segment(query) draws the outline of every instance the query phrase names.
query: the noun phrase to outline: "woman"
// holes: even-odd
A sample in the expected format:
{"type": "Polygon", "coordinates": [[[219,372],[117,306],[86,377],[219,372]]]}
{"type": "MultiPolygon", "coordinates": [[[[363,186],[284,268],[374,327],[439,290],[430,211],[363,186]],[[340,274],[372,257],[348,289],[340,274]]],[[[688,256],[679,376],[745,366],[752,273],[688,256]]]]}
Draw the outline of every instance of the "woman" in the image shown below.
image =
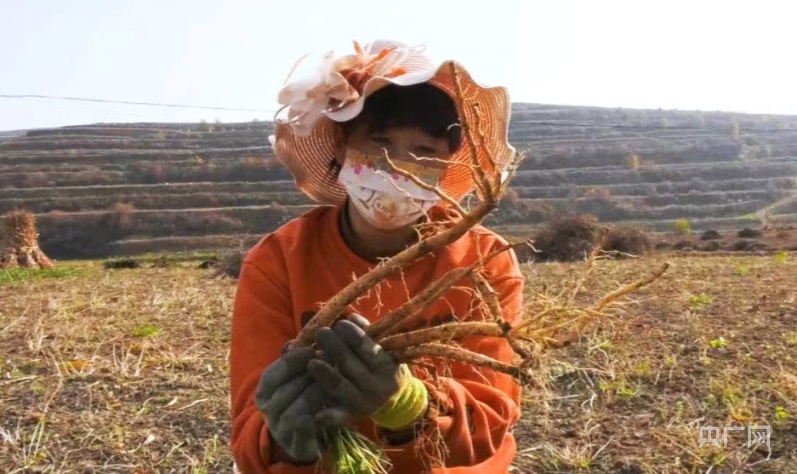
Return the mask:
{"type": "MultiPolygon", "coordinates": [[[[444,209],[437,195],[391,173],[384,157],[459,200],[476,188],[469,167],[471,152],[458,124],[462,113],[473,124],[473,104],[478,104],[481,125],[496,168],[483,166],[498,173],[514,152],[506,140],[510,104],[504,88],[482,88],[461,68],[464,107],[458,111],[449,63],[435,66],[419,49],[381,40],[340,59],[326,54],[315,77],[287,84],[280,94],[280,102],[289,107],[288,121],[278,121],[272,141],[278,158],[291,170],[299,189],[322,205],[263,238],[250,252],[242,265],[233,314],[231,352],[232,450],[239,470],[248,473],[317,473],[319,456],[324,449],[324,427],[348,423],[384,448],[396,472],[454,472],[506,473],[517,450],[511,430],[519,415],[520,387],[508,376],[460,364],[399,366],[361,329],[391,311],[452,268],[468,265],[506,243],[492,232],[478,226],[455,242],[384,281],[353,304],[349,318],[317,333],[316,342],[324,357],[309,349],[285,350],[314,312],[354,278],[417,241],[418,224],[439,219],[444,209]]],[[[521,308],[523,282],[514,253],[507,252],[489,262],[485,274],[499,295],[506,321],[517,320],[521,308]]],[[[465,283],[448,291],[425,315],[427,324],[484,317],[465,283]]],[[[513,353],[504,340],[472,336],[461,343],[469,349],[509,362],[513,353]]]]}

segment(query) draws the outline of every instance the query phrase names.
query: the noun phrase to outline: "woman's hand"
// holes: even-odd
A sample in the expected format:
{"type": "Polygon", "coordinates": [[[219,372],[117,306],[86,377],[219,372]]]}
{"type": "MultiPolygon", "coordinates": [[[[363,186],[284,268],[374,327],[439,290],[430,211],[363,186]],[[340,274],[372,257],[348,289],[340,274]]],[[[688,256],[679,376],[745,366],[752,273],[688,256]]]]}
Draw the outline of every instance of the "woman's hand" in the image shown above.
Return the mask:
{"type": "Polygon", "coordinates": [[[316,415],[326,406],[332,403],[332,398],[322,386],[315,382],[307,373],[308,362],[314,357],[315,352],[311,347],[287,351],[263,371],[256,394],[256,405],[267,419],[269,432],[272,438],[289,458],[284,460],[296,463],[310,463],[319,459],[322,448],[321,437],[316,425],[316,415]]]}
{"type": "Polygon", "coordinates": [[[331,328],[322,328],[316,332],[316,344],[323,352],[324,358],[316,358],[310,361],[307,368],[308,374],[340,402],[341,407],[325,411],[322,415],[324,423],[334,420],[339,424],[345,422],[344,418],[363,417],[370,416],[386,403],[400,388],[400,376],[399,367],[389,354],[388,354],[368,336],[362,328],[369,323],[360,316],[354,316],[358,324],[348,320],[337,321],[331,328]]]}
{"type": "Polygon", "coordinates": [[[339,321],[330,328],[319,329],[316,334],[316,344],[323,351],[324,357],[311,360],[307,367],[308,374],[322,386],[338,401],[340,405],[323,411],[317,416],[323,425],[340,425],[347,424],[357,417],[370,417],[380,426],[392,429],[408,426],[426,410],[427,394],[422,382],[412,376],[407,367],[400,366],[363,330],[369,322],[356,314],[348,320],[339,321]]]}

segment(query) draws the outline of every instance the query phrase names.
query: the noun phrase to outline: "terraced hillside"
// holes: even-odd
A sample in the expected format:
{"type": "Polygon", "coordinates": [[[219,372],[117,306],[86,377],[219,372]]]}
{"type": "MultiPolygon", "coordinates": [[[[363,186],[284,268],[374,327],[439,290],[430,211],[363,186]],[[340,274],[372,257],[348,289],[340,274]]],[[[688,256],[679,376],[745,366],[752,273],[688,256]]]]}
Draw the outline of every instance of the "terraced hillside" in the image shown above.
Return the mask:
{"type": "MultiPolygon", "coordinates": [[[[289,175],[274,159],[267,138],[272,128],[267,122],[227,124],[108,124],[28,131],[22,136],[0,135],[0,214],[21,207],[37,212],[43,249],[54,258],[89,257],[167,250],[176,251],[246,245],[313,205],[294,190],[289,175]]],[[[515,104],[509,141],[530,154],[515,179],[513,191],[490,223],[521,234],[553,213],[572,211],[591,213],[608,222],[631,223],[653,229],[672,229],[674,220],[687,217],[695,229],[749,226],[760,217],[776,222],[797,221],[797,126],[797,117],[573,107],[515,104]]]]}

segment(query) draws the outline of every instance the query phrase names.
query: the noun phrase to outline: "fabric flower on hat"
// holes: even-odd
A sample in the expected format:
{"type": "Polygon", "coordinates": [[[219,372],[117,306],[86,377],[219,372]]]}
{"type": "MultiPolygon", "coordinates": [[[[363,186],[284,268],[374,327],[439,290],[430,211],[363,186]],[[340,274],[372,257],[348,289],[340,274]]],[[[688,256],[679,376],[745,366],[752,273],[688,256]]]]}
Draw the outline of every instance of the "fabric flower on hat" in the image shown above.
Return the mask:
{"type": "MultiPolygon", "coordinates": [[[[389,47],[383,48],[375,52],[367,51],[354,41],[355,54],[347,55],[336,59],[333,51],[329,51],[322,56],[314,74],[307,78],[288,83],[279,92],[278,101],[281,105],[289,107],[289,121],[293,126],[296,134],[300,136],[308,136],[314,125],[324,112],[331,109],[338,109],[360,98],[367,82],[373,77],[379,76],[389,78],[400,76],[406,72],[400,65],[409,52],[409,48],[389,47]]],[[[301,58],[294,68],[300,64],[301,58]]]]}

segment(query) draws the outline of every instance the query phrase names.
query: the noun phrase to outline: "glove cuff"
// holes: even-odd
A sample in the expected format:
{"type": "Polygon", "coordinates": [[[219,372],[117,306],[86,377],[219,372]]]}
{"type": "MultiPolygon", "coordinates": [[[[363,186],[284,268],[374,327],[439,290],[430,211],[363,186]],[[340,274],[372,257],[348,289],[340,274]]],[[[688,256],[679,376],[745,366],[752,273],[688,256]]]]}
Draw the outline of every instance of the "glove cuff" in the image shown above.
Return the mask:
{"type": "Polygon", "coordinates": [[[381,407],[370,417],[377,426],[391,430],[397,430],[409,426],[425,412],[428,406],[428,392],[422,381],[413,376],[407,364],[401,364],[399,368],[400,372],[400,386],[398,391],[381,407]]]}

